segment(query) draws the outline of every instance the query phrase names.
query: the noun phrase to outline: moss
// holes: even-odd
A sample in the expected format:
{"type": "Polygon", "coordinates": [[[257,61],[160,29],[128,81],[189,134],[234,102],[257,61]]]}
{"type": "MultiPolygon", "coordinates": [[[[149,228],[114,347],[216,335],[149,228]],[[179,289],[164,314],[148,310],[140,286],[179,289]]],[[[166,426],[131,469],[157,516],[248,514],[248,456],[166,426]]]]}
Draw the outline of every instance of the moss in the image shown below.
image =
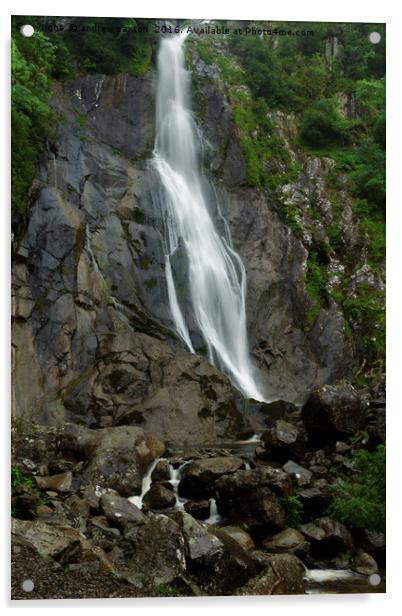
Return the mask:
{"type": "Polygon", "coordinates": [[[152,262],[150,258],[148,256],[144,256],[144,255],[140,257],[139,262],[139,267],[144,270],[148,270],[152,262]]]}
{"type": "Polygon", "coordinates": [[[75,120],[78,125],[82,128],[87,128],[88,126],[87,118],[85,114],[81,113],[77,113],[75,117],[75,120]]]}
{"type": "Polygon", "coordinates": [[[150,290],[151,290],[155,287],[157,283],[156,279],[152,278],[150,279],[145,281],[145,286],[150,290]]]}

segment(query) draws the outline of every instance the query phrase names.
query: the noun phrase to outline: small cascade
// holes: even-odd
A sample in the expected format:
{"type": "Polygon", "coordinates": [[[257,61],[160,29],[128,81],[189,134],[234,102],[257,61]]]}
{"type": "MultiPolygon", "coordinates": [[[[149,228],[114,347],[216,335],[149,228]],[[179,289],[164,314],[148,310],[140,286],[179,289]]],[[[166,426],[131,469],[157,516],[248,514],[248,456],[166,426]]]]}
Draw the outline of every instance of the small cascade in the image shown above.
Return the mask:
{"type": "Polygon", "coordinates": [[[136,495],[128,498],[129,501],[134,504],[141,510],[143,506],[143,498],[150,488],[152,483],[152,474],[155,468],[160,461],[167,461],[169,465],[170,479],[167,481],[172,485],[176,500],[175,509],[182,510],[187,499],[179,496],[178,491],[178,487],[183,469],[190,461],[185,462],[177,468],[174,468],[172,464],[170,464],[169,460],[165,458],[156,458],[149,466],[142,480],[142,487],[140,495],[136,495]]]}
{"type": "Polygon", "coordinates": [[[151,476],[157,464],[165,458],[156,458],[149,466],[142,480],[142,489],[140,495],[136,495],[128,498],[129,501],[135,505],[140,509],[142,509],[143,503],[143,499],[146,493],[147,493],[151,486],[152,481],[151,476]]]}
{"type": "Polygon", "coordinates": [[[210,512],[209,516],[205,521],[205,523],[210,524],[217,524],[223,521],[225,519],[219,514],[216,500],[212,497],[209,502],[210,502],[210,512]]]}

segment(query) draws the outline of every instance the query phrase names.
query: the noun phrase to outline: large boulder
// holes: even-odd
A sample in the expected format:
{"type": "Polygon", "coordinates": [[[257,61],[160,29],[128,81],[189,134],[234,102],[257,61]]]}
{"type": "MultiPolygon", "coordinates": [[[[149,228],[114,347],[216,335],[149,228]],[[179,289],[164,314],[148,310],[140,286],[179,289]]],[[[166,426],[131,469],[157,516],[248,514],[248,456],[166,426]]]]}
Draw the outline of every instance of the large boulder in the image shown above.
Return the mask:
{"type": "Polygon", "coordinates": [[[206,526],[196,520],[186,512],[178,511],[172,517],[179,525],[184,537],[186,549],[186,559],[190,570],[196,570],[200,568],[213,569],[214,565],[222,558],[224,551],[223,544],[216,536],[212,534],[206,526]]]}
{"type": "Polygon", "coordinates": [[[152,483],[151,487],[148,491],[144,496],[143,501],[144,505],[149,508],[159,510],[171,508],[175,505],[176,499],[175,495],[172,489],[166,486],[162,483],[152,483]]]}
{"type": "Polygon", "coordinates": [[[292,457],[300,458],[303,454],[305,449],[305,436],[302,430],[296,426],[286,421],[280,419],[273,422],[272,426],[262,434],[261,439],[263,441],[268,456],[275,459],[286,460],[292,457]]]}
{"type": "Polygon", "coordinates": [[[101,496],[100,503],[101,508],[107,519],[113,523],[123,527],[129,523],[141,524],[145,523],[146,518],[139,508],[125,498],[123,498],[116,494],[108,492],[101,496]]]}
{"type": "Polygon", "coordinates": [[[352,552],[354,548],[354,540],[348,528],[343,524],[328,517],[322,517],[314,520],[314,522],[303,525],[299,528],[305,537],[311,542],[311,555],[316,558],[327,560],[343,554],[352,552]]]}
{"type": "Polygon", "coordinates": [[[237,595],[260,595],[305,594],[305,584],[304,579],[305,567],[301,561],[295,556],[291,554],[274,554],[269,557],[270,563],[257,577],[252,579],[243,587],[236,592],[237,595]]]}
{"type": "Polygon", "coordinates": [[[42,557],[51,557],[64,565],[72,563],[91,562],[96,562],[98,570],[102,572],[113,572],[113,566],[102,549],[91,542],[77,529],[64,525],[49,524],[40,520],[30,521],[24,521],[13,518],[12,527],[12,535],[14,544],[28,546],[33,549],[42,557]]]}
{"type": "Polygon", "coordinates": [[[86,461],[86,465],[82,474],[84,480],[102,487],[115,489],[121,496],[130,496],[141,491],[141,478],[150,462],[163,453],[165,449],[164,444],[152,435],[141,428],[130,426],[122,426],[93,430],[80,425],[72,424],[67,424],[61,430],[58,442],[58,447],[61,452],[73,454],[80,459],[86,461]]]}
{"type": "Polygon", "coordinates": [[[352,385],[346,382],[335,385],[326,385],[313,390],[302,409],[302,419],[312,443],[334,443],[338,440],[354,433],[362,427],[367,414],[366,407],[362,402],[357,392],[352,385]]]}
{"type": "Polygon", "coordinates": [[[278,496],[285,496],[290,494],[292,490],[292,485],[290,477],[280,469],[276,469],[268,467],[260,467],[250,470],[240,470],[231,475],[223,476],[215,482],[216,498],[219,511],[222,515],[227,517],[236,524],[245,525],[252,534],[265,536],[270,532],[278,531],[285,527],[286,521],[286,515],[278,496]]]}
{"type": "Polygon", "coordinates": [[[264,547],[270,552],[277,553],[288,552],[297,553],[305,551],[307,546],[307,543],[302,533],[293,528],[287,528],[282,531],[263,541],[264,547]]]}
{"type": "Polygon", "coordinates": [[[147,523],[131,528],[129,533],[126,533],[125,554],[125,560],[118,568],[119,574],[129,581],[134,586],[141,589],[143,588],[154,589],[163,585],[174,584],[180,580],[186,572],[185,543],[180,527],[174,520],[166,516],[147,515],[147,523]]]}
{"type": "Polygon", "coordinates": [[[207,458],[194,461],[184,467],[182,477],[179,486],[179,494],[183,496],[194,497],[201,499],[208,498],[214,495],[214,481],[223,475],[228,475],[233,473],[244,466],[244,461],[240,458],[228,456],[224,457],[207,458]]]}

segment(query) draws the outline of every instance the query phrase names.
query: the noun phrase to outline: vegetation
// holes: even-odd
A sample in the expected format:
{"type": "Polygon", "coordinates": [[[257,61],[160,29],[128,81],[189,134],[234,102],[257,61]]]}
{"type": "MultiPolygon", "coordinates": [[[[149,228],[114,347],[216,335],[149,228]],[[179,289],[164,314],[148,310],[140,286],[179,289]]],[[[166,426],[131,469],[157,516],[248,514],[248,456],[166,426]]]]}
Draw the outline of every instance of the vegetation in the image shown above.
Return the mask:
{"type": "MultiPolygon", "coordinates": [[[[12,203],[13,221],[16,226],[21,222],[35,194],[31,194],[31,187],[47,139],[51,138],[57,118],[49,105],[49,100],[53,81],[67,79],[84,72],[113,74],[124,73],[136,76],[143,75],[151,65],[158,39],[147,20],[97,18],[95,23],[93,18],[75,18],[72,25],[67,18],[51,18],[55,22],[64,24],[64,31],[43,33],[46,28],[46,18],[13,16],[11,56],[12,70],[12,203]],[[37,30],[32,37],[23,37],[19,29],[20,23],[32,23],[37,30]]],[[[77,114],[76,121],[82,127],[86,126],[85,115],[77,114]]]]}
{"type": "MultiPolygon", "coordinates": [[[[197,41],[197,50],[204,61],[218,66],[231,103],[247,163],[249,184],[273,190],[295,180],[300,170],[295,162],[290,160],[282,139],[276,133],[269,116],[272,110],[281,110],[294,115],[299,126],[298,141],[292,145],[303,153],[332,158],[337,164],[327,182],[334,215],[332,223],[324,219],[312,200],[310,205],[312,245],[309,250],[305,283],[311,299],[311,304],[306,316],[305,331],[310,332],[323,306],[328,307],[333,300],[340,305],[347,320],[346,329],[352,336],[359,365],[364,361],[366,368],[355,383],[362,386],[382,367],[384,358],[385,330],[384,294],[380,285],[354,284],[353,278],[361,261],[355,259],[351,247],[346,245],[340,229],[343,204],[338,203],[340,186],[335,186],[341,174],[346,174],[357,235],[354,239],[356,255],[366,254],[367,263],[374,275],[382,279],[385,256],[385,32],[382,24],[266,23],[252,24],[270,29],[278,28],[313,31],[314,36],[240,36],[234,33],[226,37],[225,44],[214,45],[214,39],[197,41]],[[333,257],[343,264],[341,283],[333,286],[329,284],[333,275],[327,268],[333,257]],[[368,34],[374,29],[381,34],[382,39],[379,45],[370,44],[368,34]],[[324,228],[329,243],[325,244],[315,233],[316,221],[324,228]]],[[[303,227],[297,208],[281,199],[279,206],[285,221],[303,242],[303,227]]]]}
{"type": "Polygon", "coordinates": [[[302,523],[303,509],[303,505],[298,495],[289,495],[291,496],[283,497],[281,500],[286,512],[287,522],[290,527],[296,528],[302,523]]]}
{"type": "Polygon", "coordinates": [[[386,478],[385,469],[386,455],[384,445],[379,445],[373,453],[361,448],[354,456],[354,463],[355,469],[358,473],[355,479],[351,478],[339,481],[334,488],[334,498],[328,510],[329,515],[353,528],[364,528],[384,532],[385,528],[386,478]]]}

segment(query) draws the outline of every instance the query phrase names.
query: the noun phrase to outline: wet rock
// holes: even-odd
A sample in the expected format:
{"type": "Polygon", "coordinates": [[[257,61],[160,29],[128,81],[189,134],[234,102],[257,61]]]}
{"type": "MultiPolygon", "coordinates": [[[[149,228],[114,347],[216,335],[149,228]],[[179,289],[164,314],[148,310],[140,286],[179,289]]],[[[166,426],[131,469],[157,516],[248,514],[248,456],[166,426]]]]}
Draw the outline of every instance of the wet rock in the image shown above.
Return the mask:
{"type": "Polygon", "coordinates": [[[186,512],[196,519],[203,520],[207,519],[209,517],[210,509],[210,504],[209,500],[204,500],[200,501],[188,501],[184,504],[184,508],[186,512]]]}
{"type": "Polygon", "coordinates": [[[338,385],[326,385],[313,391],[310,395],[302,410],[302,419],[312,443],[333,443],[345,436],[351,435],[361,428],[366,416],[366,408],[361,402],[359,395],[351,385],[346,382],[338,385]]]}
{"type": "Polygon", "coordinates": [[[192,462],[184,467],[183,473],[179,486],[179,494],[183,496],[190,496],[203,499],[213,496],[213,482],[223,475],[230,475],[245,465],[241,458],[231,457],[226,457],[206,458],[192,462]]]}
{"type": "Polygon", "coordinates": [[[256,547],[255,546],[254,542],[250,535],[239,526],[226,526],[221,528],[221,531],[225,533],[234,539],[245,551],[252,550],[256,547]]]}
{"type": "Polygon", "coordinates": [[[141,490],[141,477],[151,461],[162,454],[165,448],[163,443],[150,434],[140,428],[131,426],[122,426],[93,430],[73,424],[66,424],[58,440],[58,446],[61,451],[72,453],[87,461],[83,474],[84,479],[101,487],[114,489],[123,496],[129,496],[141,490]]]}
{"type": "Polygon", "coordinates": [[[186,512],[178,511],[172,517],[178,524],[182,531],[185,540],[186,552],[186,559],[190,566],[212,568],[222,556],[224,551],[222,542],[214,535],[207,530],[204,525],[198,522],[186,512]]]}
{"type": "Polygon", "coordinates": [[[124,525],[129,522],[136,524],[143,524],[145,521],[145,516],[138,507],[126,499],[114,494],[106,493],[101,496],[100,503],[101,508],[105,516],[114,523],[120,525],[124,525]]]}
{"type": "Polygon", "coordinates": [[[303,525],[299,528],[311,543],[311,552],[312,556],[321,559],[329,559],[337,556],[343,553],[351,552],[354,548],[354,542],[351,534],[345,525],[328,517],[323,517],[314,520],[314,523],[303,525]]]}
{"type": "Polygon", "coordinates": [[[71,491],[72,481],[73,477],[71,471],[67,471],[67,472],[47,477],[35,477],[36,482],[39,488],[43,490],[53,490],[59,493],[65,493],[71,491]]]}
{"type": "Polygon", "coordinates": [[[376,561],[380,567],[385,567],[386,559],[386,539],[384,533],[368,529],[360,529],[358,533],[359,541],[366,552],[367,551],[376,561]]]}
{"type": "Polygon", "coordinates": [[[239,589],[236,593],[238,595],[254,595],[305,594],[305,588],[304,576],[305,568],[303,564],[296,556],[289,554],[277,554],[275,555],[270,555],[270,565],[257,576],[249,581],[247,585],[239,589]]]}
{"type": "Polygon", "coordinates": [[[146,523],[131,530],[136,531],[125,534],[132,547],[127,552],[124,564],[118,567],[119,574],[126,579],[137,588],[150,588],[166,584],[173,584],[186,574],[185,545],[183,536],[179,526],[174,520],[166,516],[147,516],[146,523]]]}
{"type": "Polygon", "coordinates": [[[307,547],[307,543],[302,533],[292,528],[287,528],[262,542],[264,546],[269,552],[277,553],[286,552],[300,553],[305,551],[307,547]]]}
{"type": "Polygon", "coordinates": [[[152,509],[165,509],[170,508],[174,506],[176,500],[174,492],[161,483],[153,483],[150,488],[148,492],[144,495],[143,501],[144,505],[152,509]]]}
{"type": "Polygon", "coordinates": [[[293,478],[295,479],[298,486],[304,486],[310,484],[312,477],[312,472],[293,461],[291,459],[283,465],[282,469],[293,478]]]}
{"type": "Polygon", "coordinates": [[[153,471],[151,476],[152,482],[168,481],[170,478],[170,466],[168,460],[160,460],[156,465],[153,471]]]}
{"type": "Polygon", "coordinates": [[[79,498],[75,493],[68,498],[64,502],[70,509],[75,516],[79,516],[84,518],[88,518],[90,514],[91,510],[91,506],[89,502],[84,499],[79,498]]]}
{"type": "Polygon", "coordinates": [[[363,550],[359,550],[352,560],[351,566],[352,570],[363,575],[370,575],[378,572],[378,566],[376,562],[372,556],[363,550]]]}
{"type": "Polygon", "coordinates": [[[236,524],[244,524],[252,533],[265,535],[270,532],[274,532],[285,527],[286,515],[277,495],[287,495],[291,493],[292,487],[290,477],[280,470],[269,467],[258,467],[252,470],[240,470],[232,475],[222,477],[215,482],[216,497],[218,508],[221,514],[227,517],[236,524]]]}
{"type": "Polygon", "coordinates": [[[293,456],[298,458],[302,456],[304,452],[305,445],[303,432],[297,427],[281,419],[275,421],[271,427],[263,433],[261,438],[264,443],[267,453],[276,459],[288,459],[293,456]]]}
{"type": "Polygon", "coordinates": [[[331,501],[331,496],[327,490],[316,488],[318,487],[313,487],[302,490],[298,493],[298,497],[303,507],[303,519],[309,519],[314,518],[323,514],[328,507],[331,501]]]}
{"type": "Polygon", "coordinates": [[[113,568],[102,549],[94,545],[77,529],[68,526],[52,525],[42,521],[24,521],[14,519],[12,525],[12,529],[13,539],[16,544],[32,547],[39,554],[44,557],[51,556],[63,564],[79,562],[91,562],[95,561],[99,562],[99,570],[105,572],[112,572],[113,568]]]}

